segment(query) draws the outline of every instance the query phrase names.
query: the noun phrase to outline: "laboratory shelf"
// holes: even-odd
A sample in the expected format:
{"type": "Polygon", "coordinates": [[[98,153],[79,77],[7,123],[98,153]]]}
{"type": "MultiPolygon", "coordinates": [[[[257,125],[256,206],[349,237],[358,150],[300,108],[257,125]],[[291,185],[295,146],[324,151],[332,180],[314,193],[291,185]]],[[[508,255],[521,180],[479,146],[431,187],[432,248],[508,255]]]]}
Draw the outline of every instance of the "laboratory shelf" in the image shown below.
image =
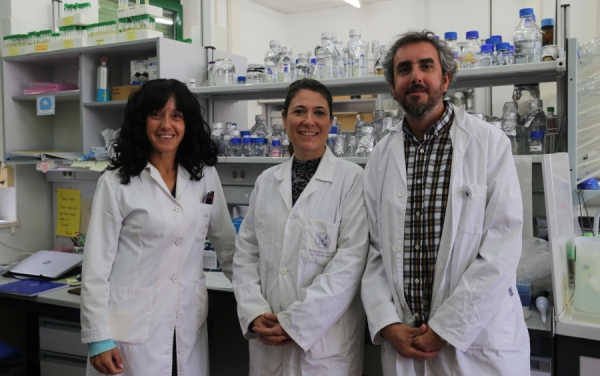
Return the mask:
{"type": "MultiPolygon", "coordinates": [[[[267,165],[276,165],[288,161],[290,157],[230,157],[218,156],[218,163],[229,164],[236,164],[267,165]]],[[[369,158],[365,157],[345,157],[341,158],[357,164],[362,165],[366,164],[369,158]]]]}
{"type": "MultiPolygon", "coordinates": [[[[345,104],[370,103],[375,104],[377,100],[376,98],[366,98],[364,99],[360,98],[356,98],[358,99],[333,100],[334,105],[335,104],[345,104]]],[[[261,104],[279,104],[283,105],[285,100],[286,99],[269,99],[265,100],[259,100],[258,103],[261,104]]]]}
{"type": "Polygon", "coordinates": [[[546,315],[546,320],[545,324],[542,320],[541,315],[537,308],[533,305],[532,305],[529,317],[524,320],[529,331],[533,331],[537,332],[541,336],[551,337],[553,334],[552,323],[553,325],[553,306],[552,302],[549,302],[549,306],[546,315]]]}
{"type": "Polygon", "coordinates": [[[85,107],[92,108],[105,108],[118,109],[125,108],[126,105],[128,101],[126,100],[115,100],[117,101],[99,102],[87,102],[83,103],[84,108],[85,107]]]}
{"type": "Polygon", "coordinates": [[[586,202],[600,195],[600,190],[583,190],[579,191],[583,194],[584,201],[586,202]]]}
{"type": "MultiPolygon", "coordinates": [[[[565,72],[566,64],[562,59],[557,61],[465,69],[459,69],[454,82],[450,87],[454,88],[470,88],[531,83],[550,82],[555,82],[557,77],[565,72]]],[[[289,83],[267,83],[263,84],[254,84],[210,87],[206,86],[190,89],[200,97],[223,101],[252,100],[261,100],[280,99],[285,97],[289,83]]],[[[374,94],[379,93],[389,93],[390,89],[383,76],[370,76],[366,77],[320,80],[328,88],[334,96],[343,95],[356,95],[368,93],[374,94]]]]}
{"type": "Polygon", "coordinates": [[[78,102],[80,99],[80,90],[70,90],[68,91],[61,91],[57,92],[40,94],[32,95],[22,95],[12,96],[13,101],[36,101],[37,97],[48,96],[54,96],[56,102],[78,102]]]}

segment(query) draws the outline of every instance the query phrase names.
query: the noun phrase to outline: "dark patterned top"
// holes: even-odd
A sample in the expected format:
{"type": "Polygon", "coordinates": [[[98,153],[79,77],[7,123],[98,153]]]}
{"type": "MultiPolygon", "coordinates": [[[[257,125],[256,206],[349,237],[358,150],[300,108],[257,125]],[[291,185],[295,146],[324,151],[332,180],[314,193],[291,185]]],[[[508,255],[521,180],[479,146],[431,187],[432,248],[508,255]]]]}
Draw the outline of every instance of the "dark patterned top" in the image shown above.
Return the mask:
{"type": "Polygon", "coordinates": [[[294,158],[292,166],[292,200],[293,206],[314,175],[319,165],[321,158],[303,161],[294,158]]]}
{"type": "Polygon", "coordinates": [[[423,141],[419,141],[412,133],[406,120],[403,121],[404,140],[408,198],[405,219],[403,267],[404,280],[400,282],[406,299],[414,318],[415,327],[428,322],[430,311],[435,268],[449,192],[453,149],[450,134],[450,130],[454,117],[453,107],[444,101],[445,111],[442,117],[426,131],[423,141]]]}

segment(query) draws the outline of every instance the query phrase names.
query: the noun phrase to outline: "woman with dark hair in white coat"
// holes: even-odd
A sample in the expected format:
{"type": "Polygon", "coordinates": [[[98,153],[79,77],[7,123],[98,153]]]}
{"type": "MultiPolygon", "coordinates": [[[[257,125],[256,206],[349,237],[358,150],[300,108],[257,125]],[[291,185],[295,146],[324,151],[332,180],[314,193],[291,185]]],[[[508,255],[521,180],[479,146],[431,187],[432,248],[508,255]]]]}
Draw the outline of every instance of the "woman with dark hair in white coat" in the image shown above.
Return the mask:
{"type": "Polygon", "coordinates": [[[293,151],[292,159],[261,173],[250,200],[250,207],[239,231],[233,263],[233,285],[241,327],[245,337],[250,340],[250,375],[322,375],[335,376],[362,375],[362,367],[365,318],[358,291],[367,256],[368,228],[362,187],[363,171],[358,165],[335,157],[325,144],[332,125],[332,97],[325,86],[314,80],[303,79],[290,84],[282,115],[293,151]]]}
{"type": "Polygon", "coordinates": [[[110,374],[167,376],[171,375],[208,376],[208,346],[206,324],[208,300],[203,271],[203,250],[207,235],[215,247],[224,272],[230,279],[235,235],[215,165],[217,161],[217,145],[210,140],[210,133],[197,100],[184,84],[176,80],[159,79],[148,82],[131,96],[125,109],[125,120],[115,147],[116,155],[111,161],[111,168],[99,179],[94,199],[83,264],[81,318],[83,342],[89,345],[88,375],[110,374]]]}

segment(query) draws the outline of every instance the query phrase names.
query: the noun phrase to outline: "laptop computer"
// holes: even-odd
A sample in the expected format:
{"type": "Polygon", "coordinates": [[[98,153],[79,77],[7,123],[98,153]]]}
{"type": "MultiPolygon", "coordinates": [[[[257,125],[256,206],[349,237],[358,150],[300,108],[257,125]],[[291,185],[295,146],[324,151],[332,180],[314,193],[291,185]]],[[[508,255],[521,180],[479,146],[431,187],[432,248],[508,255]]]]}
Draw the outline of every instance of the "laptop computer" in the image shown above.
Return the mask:
{"type": "Polygon", "coordinates": [[[83,254],[78,254],[59,252],[54,251],[40,250],[17,264],[10,269],[11,274],[22,276],[39,277],[51,279],[59,278],[72,269],[82,264],[83,258],[83,254]]]}

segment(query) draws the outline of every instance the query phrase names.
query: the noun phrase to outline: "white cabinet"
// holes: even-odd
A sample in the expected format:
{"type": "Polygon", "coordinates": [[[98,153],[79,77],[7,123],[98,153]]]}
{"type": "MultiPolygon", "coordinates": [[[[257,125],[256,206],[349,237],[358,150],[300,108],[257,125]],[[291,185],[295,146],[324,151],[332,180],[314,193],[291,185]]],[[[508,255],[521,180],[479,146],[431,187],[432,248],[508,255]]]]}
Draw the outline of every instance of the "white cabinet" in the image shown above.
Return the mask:
{"type": "Polygon", "coordinates": [[[74,376],[81,376],[85,375],[85,369],[87,362],[87,355],[88,351],[87,346],[81,343],[81,328],[79,323],[60,319],[41,317],[39,323],[40,372],[41,376],[53,376],[57,375],[74,376]]]}

